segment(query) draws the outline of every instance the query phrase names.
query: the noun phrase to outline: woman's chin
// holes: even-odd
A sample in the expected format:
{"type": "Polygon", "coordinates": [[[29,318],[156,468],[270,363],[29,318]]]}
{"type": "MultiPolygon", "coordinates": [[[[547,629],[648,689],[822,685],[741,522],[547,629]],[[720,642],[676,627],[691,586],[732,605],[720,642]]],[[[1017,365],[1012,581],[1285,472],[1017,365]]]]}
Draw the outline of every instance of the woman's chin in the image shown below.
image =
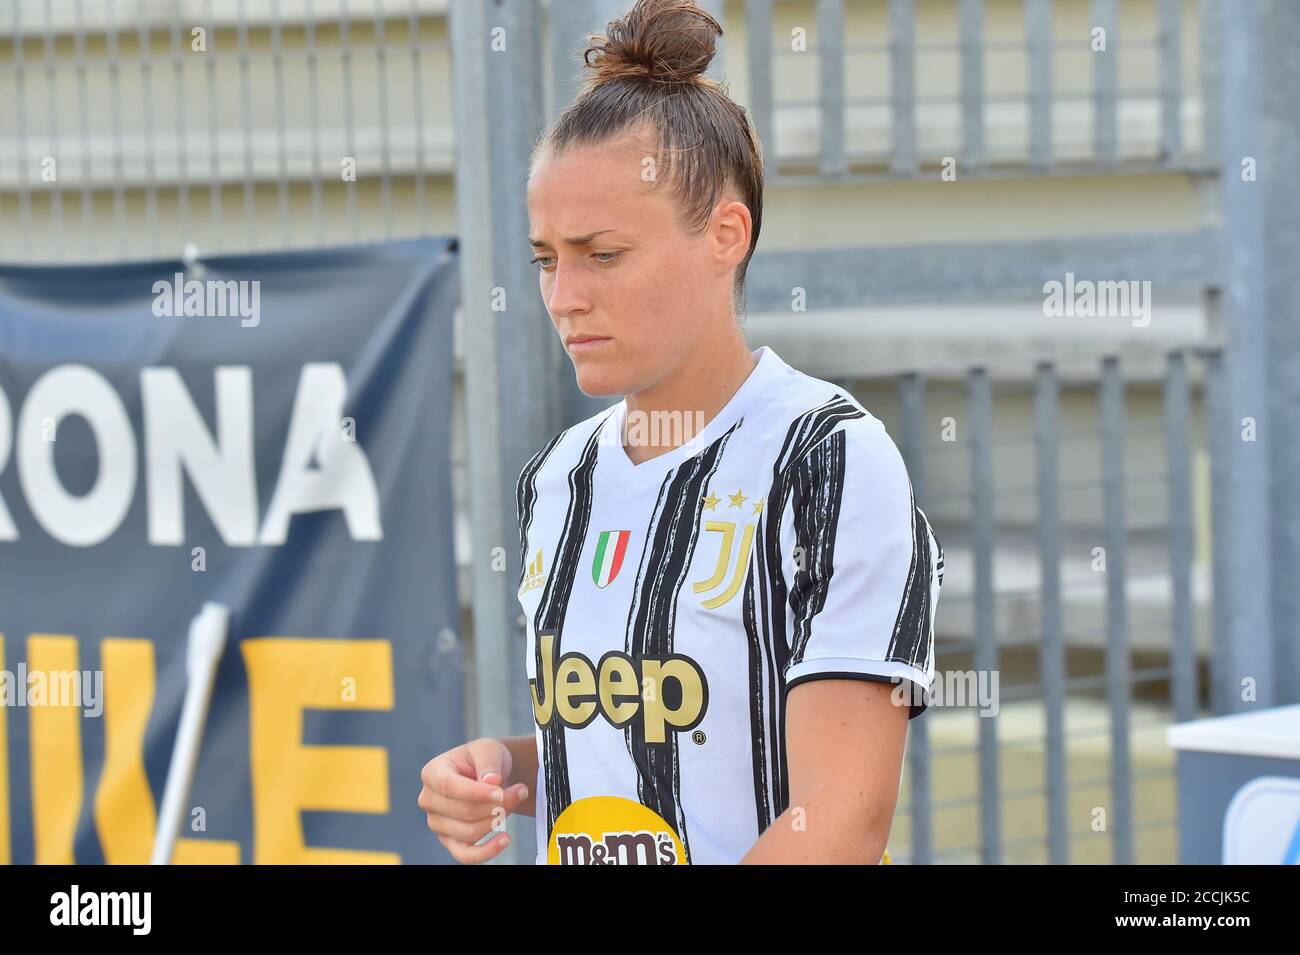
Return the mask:
{"type": "Polygon", "coordinates": [[[622,377],[611,373],[609,369],[585,367],[579,361],[576,365],[576,379],[578,387],[587,397],[604,397],[621,396],[626,393],[625,383],[622,377]]]}

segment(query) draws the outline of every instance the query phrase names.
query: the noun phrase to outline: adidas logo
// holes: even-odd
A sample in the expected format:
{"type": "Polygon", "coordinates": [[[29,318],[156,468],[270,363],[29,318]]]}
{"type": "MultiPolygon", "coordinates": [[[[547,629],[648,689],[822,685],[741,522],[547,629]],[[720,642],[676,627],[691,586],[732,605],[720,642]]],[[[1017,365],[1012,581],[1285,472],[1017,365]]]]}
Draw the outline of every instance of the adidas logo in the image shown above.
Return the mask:
{"type": "Polygon", "coordinates": [[[547,579],[543,569],[543,551],[539,548],[535,557],[528,567],[520,588],[518,592],[520,596],[543,585],[547,579]]]}

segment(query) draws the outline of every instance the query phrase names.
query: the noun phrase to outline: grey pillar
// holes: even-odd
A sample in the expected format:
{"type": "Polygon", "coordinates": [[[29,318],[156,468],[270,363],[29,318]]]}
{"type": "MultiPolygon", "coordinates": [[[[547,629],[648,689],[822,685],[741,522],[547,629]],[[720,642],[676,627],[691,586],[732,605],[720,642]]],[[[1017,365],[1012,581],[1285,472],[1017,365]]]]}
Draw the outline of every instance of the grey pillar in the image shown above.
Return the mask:
{"type": "MultiPolygon", "coordinates": [[[[473,549],[472,570],[477,736],[531,735],[533,727],[524,663],[525,631],[515,591],[521,567],[514,485],[524,462],[558,429],[560,414],[547,383],[554,375],[547,359],[554,337],[528,261],[526,190],[527,162],[533,139],[543,123],[538,0],[505,0],[488,6],[476,0],[454,0],[449,7],[456,129],[456,191],[460,249],[461,303],[464,335],[467,442],[473,549]],[[495,549],[504,548],[505,562],[493,560],[495,549]]],[[[515,817],[509,825],[513,845],[501,858],[505,861],[531,862],[535,848],[531,818],[515,817]]]]}
{"type": "MultiPolygon", "coordinates": [[[[1296,223],[1284,224],[1269,209],[1270,202],[1295,215],[1297,205],[1284,163],[1286,131],[1267,130],[1268,110],[1296,117],[1296,106],[1278,102],[1282,91],[1270,91],[1270,82],[1296,70],[1285,65],[1285,42],[1298,36],[1282,36],[1284,24],[1300,22],[1283,9],[1291,5],[1247,0],[1241,3],[1206,5],[1214,21],[1201,26],[1220,36],[1219,142],[1207,144],[1219,152],[1226,262],[1222,304],[1227,341],[1225,395],[1226,423],[1220,446],[1226,448],[1232,493],[1224,504],[1227,533],[1225,566],[1229,579],[1220,591],[1231,604],[1222,618],[1230,628],[1223,641],[1225,672],[1219,685],[1232,688],[1221,703],[1230,712],[1280,703],[1276,665],[1273,574],[1285,574],[1277,547],[1297,536],[1274,523],[1269,492],[1270,457],[1296,456],[1273,426],[1289,427],[1271,413],[1269,373],[1282,374],[1287,356],[1294,363],[1297,337],[1292,335],[1290,356],[1275,353],[1284,344],[1286,311],[1273,313],[1269,296],[1270,285],[1281,292],[1288,280],[1282,273],[1294,265],[1279,257],[1277,245],[1289,232],[1294,243],[1296,223]],[[1256,703],[1243,702],[1241,688],[1247,677],[1255,682],[1256,703]],[[1243,180],[1243,159],[1254,158],[1259,181],[1243,180]],[[1242,436],[1249,426],[1253,420],[1254,441],[1242,436]]],[[[1276,302],[1294,316],[1295,302],[1276,302]]],[[[1291,434],[1300,434],[1300,426],[1291,424],[1291,434]]]]}
{"type": "Polygon", "coordinates": [[[1257,185],[1263,194],[1264,226],[1265,315],[1269,324],[1267,347],[1270,440],[1268,444],[1271,512],[1266,523],[1272,537],[1267,563],[1272,573],[1272,622],[1275,641],[1275,704],[1300,703],[1300,594],[1289,571],[1300,558],[1300,508],[1295,487],[1300,468],[1300,197],[1294,187],[1293,175],[1300,162],[1300,60],[1295,51],[1300,45],[1300,3],[1274,2],[1262,4],[1257,27],[1260,42],[1258,99],[1254,103],[1261,115],[1257,185]]]}

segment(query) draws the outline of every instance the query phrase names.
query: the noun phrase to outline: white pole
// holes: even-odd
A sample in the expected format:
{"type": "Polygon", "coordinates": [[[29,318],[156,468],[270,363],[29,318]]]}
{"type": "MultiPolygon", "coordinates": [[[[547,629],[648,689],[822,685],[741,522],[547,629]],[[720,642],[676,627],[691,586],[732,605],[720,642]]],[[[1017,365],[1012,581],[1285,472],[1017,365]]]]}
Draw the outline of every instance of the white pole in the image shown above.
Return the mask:
{"type": "Polygon", "coordinates": [[[158,820],[151,865],[168,864],[172,856],[183,813],[183,808],[191,787],[218,664],[226,643],[229,621],[229,609],[220,604],[207,601],[190,625],[187,648],[187,688],[158,820]]]}

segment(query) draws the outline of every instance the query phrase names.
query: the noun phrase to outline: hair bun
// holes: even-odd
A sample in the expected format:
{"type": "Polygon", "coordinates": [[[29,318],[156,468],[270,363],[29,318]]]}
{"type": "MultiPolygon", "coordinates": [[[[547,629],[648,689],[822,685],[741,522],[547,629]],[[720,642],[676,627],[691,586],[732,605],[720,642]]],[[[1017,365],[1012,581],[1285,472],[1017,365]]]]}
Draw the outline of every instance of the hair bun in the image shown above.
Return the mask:
{"type": "Polygon", "coordinates": [[[584,61],[593,72],[592,86],[627,77],[642,77],[660,83],[693,83],[707,69],[716,52],[716,40],[723,32],[720,23],[692,0],[637,0],[633,8],[623,17],[607,23],[605,35],[591,37],[583,55],[584,61]]]}

